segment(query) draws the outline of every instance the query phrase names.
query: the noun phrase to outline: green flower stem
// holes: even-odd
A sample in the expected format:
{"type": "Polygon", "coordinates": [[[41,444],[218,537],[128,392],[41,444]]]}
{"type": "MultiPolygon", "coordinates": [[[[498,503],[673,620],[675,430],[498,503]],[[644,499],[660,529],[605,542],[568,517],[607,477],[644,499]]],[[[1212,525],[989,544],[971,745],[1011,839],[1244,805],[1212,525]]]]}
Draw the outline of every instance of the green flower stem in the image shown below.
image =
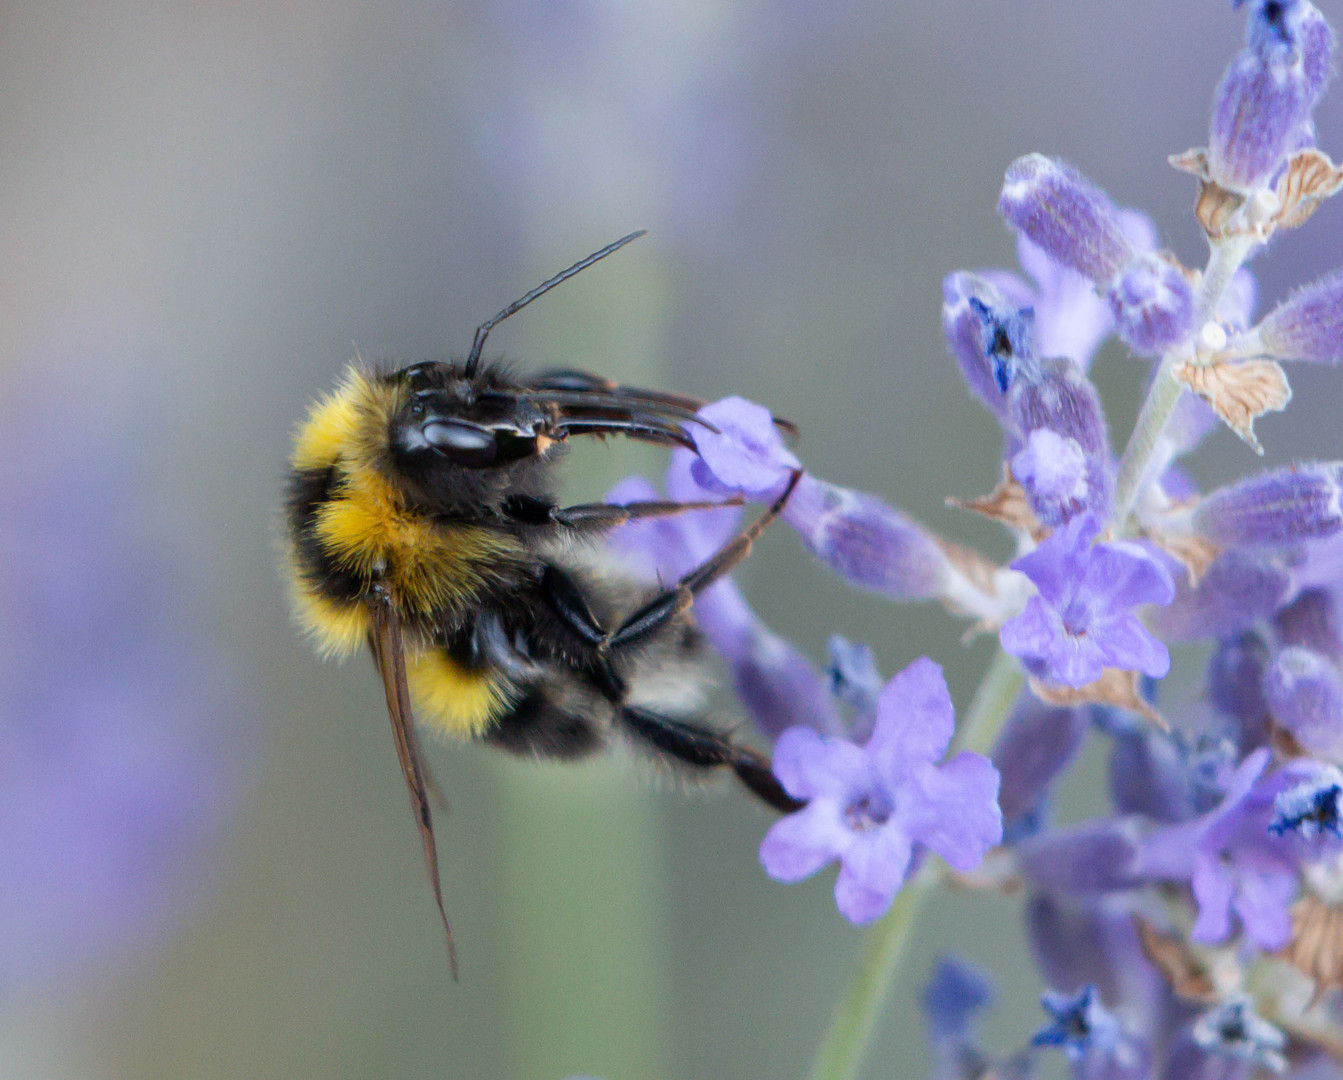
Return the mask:
{"type": "MultiPolygon", "coordinates": [[[[1179,363],[1192,358],[1187,348],[1164,354],[1121,459],[1116,487],[1113,526],[1121,533],[1138,494],[1147,479],[1155,451],[1184,389],[1174,376],[1174,370],[1179,363]]],[[[1244,237],[1232,237],[1213,245],[1198,296],[1195,319],[1196,333],[1214,313],[1227,286],[1254,245],[1253,241],[1244,237]]]]}
{"type": "MultiPolygon", "coordinates": [[[[904,957],[917,919],[938,881],[939,873],[932,859],[927,859],[898,893],[890,910],[872,928],[865,939],[856,971],[836,1008],[812,1066],[810,1080],[852,1080],[857,1074],[877,1018],[904,957]]],[[[987,754],[1001,729],[1023,685],[1025,679],[1015,659],[999,650],[984,676],[953,744],[953,752],[965,749],[987,754]]]]}

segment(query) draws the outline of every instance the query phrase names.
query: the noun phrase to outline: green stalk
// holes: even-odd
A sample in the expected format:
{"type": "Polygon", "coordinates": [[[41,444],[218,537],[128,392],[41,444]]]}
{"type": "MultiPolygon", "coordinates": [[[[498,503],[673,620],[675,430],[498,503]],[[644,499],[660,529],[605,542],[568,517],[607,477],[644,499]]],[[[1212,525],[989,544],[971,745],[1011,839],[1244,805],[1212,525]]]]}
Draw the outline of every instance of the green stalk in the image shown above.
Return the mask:
{"type": "MultiPolygon", "coordinates": [[[[868,932],[852,979],[839,1002],[812,1065],[810,1080],[851,1080],[857,1075],[877,1018],[886,999],[896,971],[900,968],[917,919],[938,881],[939,874],[932,860],[928,858],[898,893],[890,910],[868,932]]],[[[1006,720],[1025,680],[1015,659],[999,650],[984,676],[953,745],[952,752],[966,749],[987,754],[1006,720]]]]}

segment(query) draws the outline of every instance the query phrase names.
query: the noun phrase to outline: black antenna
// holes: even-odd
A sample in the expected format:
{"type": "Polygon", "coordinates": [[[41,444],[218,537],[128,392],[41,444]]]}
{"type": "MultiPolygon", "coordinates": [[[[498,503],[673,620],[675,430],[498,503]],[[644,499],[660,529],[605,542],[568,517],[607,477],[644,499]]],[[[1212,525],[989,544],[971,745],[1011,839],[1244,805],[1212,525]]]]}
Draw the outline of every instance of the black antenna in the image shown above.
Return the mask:
{"type": "Polygon", "coordinates": [[[635,240],[645,235],[647,230],[639,230],[617,240],[598,251],[587,256],[535,288],[509,305],[492,318],[477,328],[471,349],[465,364],[464,377],[469,379],[474,376],[488,334],[497,325],[559,284],[635,240]]]}

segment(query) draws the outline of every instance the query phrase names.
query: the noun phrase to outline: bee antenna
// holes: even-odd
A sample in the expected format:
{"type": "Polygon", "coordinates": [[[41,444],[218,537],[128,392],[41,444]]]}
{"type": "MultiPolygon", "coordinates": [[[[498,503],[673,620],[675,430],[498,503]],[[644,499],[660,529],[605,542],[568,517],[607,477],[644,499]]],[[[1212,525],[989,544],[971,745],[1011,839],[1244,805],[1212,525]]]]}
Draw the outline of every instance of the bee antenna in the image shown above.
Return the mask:
{"type": "Polygon", "coordinates": [[[506,307],[492,318],[477,328],[471,349],[465,364],[464,375],[468,379],[474,377],[486,339],[493,328],[539,297],[571,277],[618,250],[634,240],[646,235],[646,230],[638,230],[623,237],[587,256],[530,291],[506,307]]]}

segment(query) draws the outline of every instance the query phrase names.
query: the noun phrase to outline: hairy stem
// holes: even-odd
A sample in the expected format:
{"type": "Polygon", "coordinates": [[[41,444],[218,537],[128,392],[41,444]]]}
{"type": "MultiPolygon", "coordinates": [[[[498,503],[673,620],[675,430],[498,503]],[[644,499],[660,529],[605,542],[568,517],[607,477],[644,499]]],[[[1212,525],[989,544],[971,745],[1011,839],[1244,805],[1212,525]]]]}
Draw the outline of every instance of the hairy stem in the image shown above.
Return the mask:
{"type": "MultiPolygon", "coordinates": [[[[891,909],[871,928],[864,942],[856,969],[833,1014],[829,1026],[812,1065],[810,1080],[852,1080],[857,1074],[878,1015],[904,958],[917,919],[938,881],[938,872],[932,860],[926,858],[896,897],[891,909]]],[[[982,680],[951,750],[966,749],[987,754],[1001,729],[1025,680],[1015,659],[999,650],[982,680]]]]}
{"type": "MultiPolygon", "coordinates": [[[[1174,370],[1179,363],[1192,358],[1187,344],[1163,355],[1122,457],[1116,488],[1113,527],[1120,534],[1139,494],[1160,461],[1155,455],[1166,427],[1185,388],[1174,378],[1174,370]]],[[[1212,317],[1230,281],[1254,245],[1243,238],[1232,238],[1213,245],[1203,276],[1194,319],[1195,333],[1212,317]]]]}

